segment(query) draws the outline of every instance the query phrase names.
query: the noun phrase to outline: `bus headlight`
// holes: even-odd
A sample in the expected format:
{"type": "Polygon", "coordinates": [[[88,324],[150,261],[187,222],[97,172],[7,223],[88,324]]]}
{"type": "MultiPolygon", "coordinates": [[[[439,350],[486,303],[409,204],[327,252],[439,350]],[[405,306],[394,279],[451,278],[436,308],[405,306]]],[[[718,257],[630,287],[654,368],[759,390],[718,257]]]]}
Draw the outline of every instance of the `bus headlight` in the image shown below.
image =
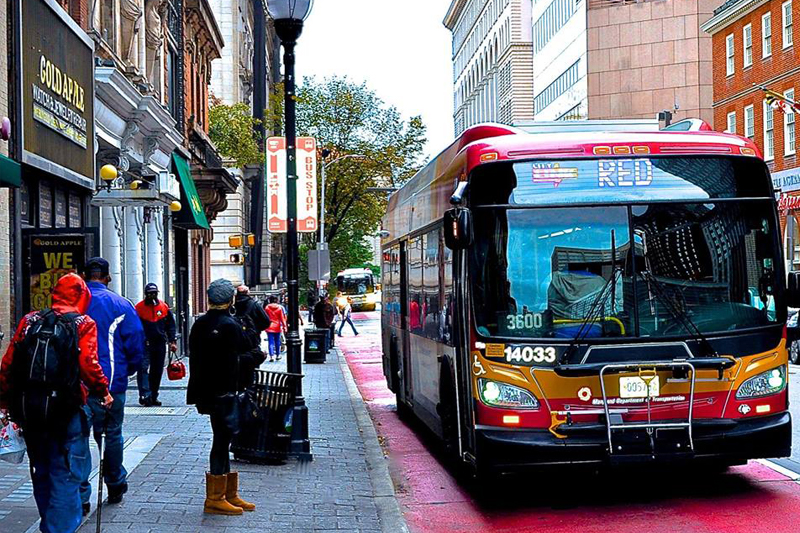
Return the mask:
{"type": "Polygon", "coordinates": [[[746,380],[737,391],[736,396],[737,400],[759,397],[774,394],[782,391],[786,384],[786,366],[782,366],[766,371],[746,380]]]}
{"type": "Polygon", "coordinates": [[[484,379],[478,379],[478,385],[479,395],[484,404],[494,407],[510,408],[521,409],[539,409],[539,403],[537,399],[526,390],[505,383],[484,379]]]}

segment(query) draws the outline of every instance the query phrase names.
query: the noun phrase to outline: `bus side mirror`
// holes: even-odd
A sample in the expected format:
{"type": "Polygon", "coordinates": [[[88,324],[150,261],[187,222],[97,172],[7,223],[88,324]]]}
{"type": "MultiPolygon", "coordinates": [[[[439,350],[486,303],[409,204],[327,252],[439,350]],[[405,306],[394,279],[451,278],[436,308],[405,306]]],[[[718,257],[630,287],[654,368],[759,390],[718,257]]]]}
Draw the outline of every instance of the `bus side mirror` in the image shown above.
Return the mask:
{"type": "Polygon", "coordinates": [[[445,245],[452,250],[458,250],[467,248],[472,242],[472,221],[470,209],[460,208],[455,208],[449,210],[444,213],[444,229],[445,245]]]}
{"type": "Polygon", "coordinates": [[[788,307],[796,308],[800,307],[800,271],[793,271],[788,273],[787,288],[787,303],[788,307]]]}

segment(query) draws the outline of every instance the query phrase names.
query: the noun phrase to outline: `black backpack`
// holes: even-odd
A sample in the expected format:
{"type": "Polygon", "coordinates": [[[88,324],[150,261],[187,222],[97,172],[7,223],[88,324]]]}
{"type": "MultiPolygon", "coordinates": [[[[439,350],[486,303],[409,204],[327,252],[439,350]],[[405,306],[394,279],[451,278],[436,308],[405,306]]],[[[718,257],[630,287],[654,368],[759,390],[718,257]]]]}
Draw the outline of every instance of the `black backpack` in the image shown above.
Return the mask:
{"type": "Polygon", "coordinates": [[[67,424],[83,404],[80,377],[78,336],[77,327],[78,313],[59,314],[48,308],[40,312],[31,320],[24,338],[15,348],[11,372],[11,414],[24,430],[39,432],[58,432],[65,429],[67,424]]]}

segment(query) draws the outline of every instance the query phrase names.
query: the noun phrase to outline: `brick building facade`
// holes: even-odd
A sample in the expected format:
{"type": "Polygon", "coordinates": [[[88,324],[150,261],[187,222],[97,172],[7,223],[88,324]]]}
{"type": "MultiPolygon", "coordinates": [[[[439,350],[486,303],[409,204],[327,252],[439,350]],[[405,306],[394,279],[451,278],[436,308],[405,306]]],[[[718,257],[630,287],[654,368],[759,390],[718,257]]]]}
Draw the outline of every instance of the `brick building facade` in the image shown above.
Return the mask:
{"type": "Polygon", "coordinates": [[[711,36],[700,30],[700,25],[708,19],[722,0],[649,0],[634,2],[607,0],[595,0],[588,3],[588,106],[590,119],[653,118],[660,112],[665,110],[673,112],[673,120],[699,118],[712,123],[712,51],[711,36]]]}
{"type": "MultiPolygon", "coordinates": [[[[785,114],[767,105],[762,87],[796,100],[800,95],[800,53],[795,45],[800,46],[800,36],[793,22],[800,14],[800,0],[729,0],[716,9],[712,17],[701,28],[712,36],[714,113],[714,129],[734,133],[752,139],[758,146],[772,174],[776,190],[782,197],[800,196],[800,164],[797,153],[798,122],[795,114],[785,114]]],[[[782,210],[781,217],[787,263],[787,270],[797,270],[800,266],[800,233],[798,229],[797,211],[782,210]]]]}

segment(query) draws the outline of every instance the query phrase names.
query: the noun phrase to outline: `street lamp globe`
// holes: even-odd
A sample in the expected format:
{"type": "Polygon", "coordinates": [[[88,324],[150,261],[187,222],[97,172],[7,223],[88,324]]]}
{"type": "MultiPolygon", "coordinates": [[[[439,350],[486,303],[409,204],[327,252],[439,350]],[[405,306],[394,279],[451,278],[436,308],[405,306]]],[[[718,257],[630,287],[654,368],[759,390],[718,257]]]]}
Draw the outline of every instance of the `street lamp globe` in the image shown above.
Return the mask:
{"type": "Polygon", "coordinates": [[[310,13],[313,4],[313,0],[267,0],[267,8],[271,18],[276,21],[289,19],[294,20],[304,21],[310,13]]]}
{"type": "Polygon", "coordinates": [[[297,40],[302,32],[303,26],[303,22],[308,16],[311,10],[313,4],[313,0],[268,0],[268,10],[271,17],[273,19],[276,33],[284,46],[292,46],[297,40]]]}

